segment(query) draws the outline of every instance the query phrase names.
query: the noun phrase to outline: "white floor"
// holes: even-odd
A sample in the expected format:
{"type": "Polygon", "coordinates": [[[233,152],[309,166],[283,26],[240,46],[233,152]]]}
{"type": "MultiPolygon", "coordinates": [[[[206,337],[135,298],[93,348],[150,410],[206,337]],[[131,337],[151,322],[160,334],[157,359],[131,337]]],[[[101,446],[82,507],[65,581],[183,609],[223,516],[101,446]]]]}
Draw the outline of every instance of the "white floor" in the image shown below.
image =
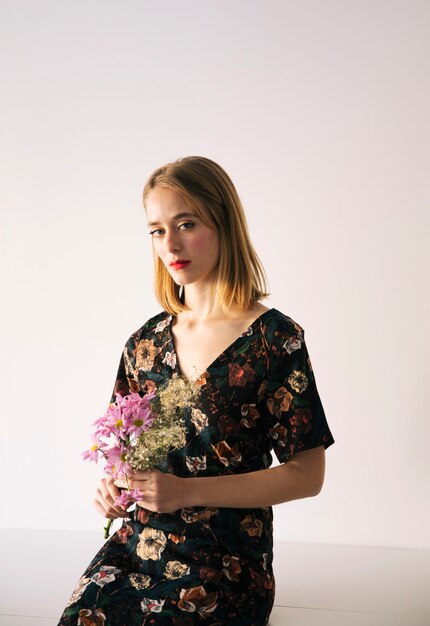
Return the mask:
{"type": "MultiPolygon", "coordinates": [[[[275,546],[274,568],[276,581],[275,605],[268,626],[430,626],[430,551],[312,544],[299,544],[283,542],[275,546]]],[[[0,530],[1,573],[0,596],[0,626],[57,626],[59,617],[76,583],[92,556],[104,542],[100,533],[56,531],[0,530]]]]}

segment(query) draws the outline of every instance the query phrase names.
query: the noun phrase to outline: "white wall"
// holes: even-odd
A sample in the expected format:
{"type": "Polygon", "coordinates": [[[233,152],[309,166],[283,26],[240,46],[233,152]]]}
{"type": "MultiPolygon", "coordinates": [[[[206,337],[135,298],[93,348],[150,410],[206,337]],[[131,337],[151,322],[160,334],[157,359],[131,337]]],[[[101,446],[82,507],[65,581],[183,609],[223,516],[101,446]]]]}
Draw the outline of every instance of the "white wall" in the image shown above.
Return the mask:
{"type": "Polygon", "coordinates": [[[326,480],[320,496],[275,506],[275,538],[287,541],[430,548],[428,495],[430,422],[427,397],[429,370],[428,244],[429,226],[429,36],[430,3],[416,0],[305,1],[185,0],[168,2],[87,0],[3,0],[0,5],[1,73],[1,264],[2,284],[1,331],[2,433],[2,527],[99,530],[104,522],[91,505],[101,469],[79,459],[88,444],[92,421],[102,414],[110,397],[122,348],[130,334],[161,309],[153,296],[151,247],[141,200],[142,187],[153,168],[184,155],[202,155],[214,159],[231,175],[244,204],[253,241],[268,274],[272,297],[264,303],[282,310],[303,326],[320,393],[336,443],[327,450],[326,480]]]}

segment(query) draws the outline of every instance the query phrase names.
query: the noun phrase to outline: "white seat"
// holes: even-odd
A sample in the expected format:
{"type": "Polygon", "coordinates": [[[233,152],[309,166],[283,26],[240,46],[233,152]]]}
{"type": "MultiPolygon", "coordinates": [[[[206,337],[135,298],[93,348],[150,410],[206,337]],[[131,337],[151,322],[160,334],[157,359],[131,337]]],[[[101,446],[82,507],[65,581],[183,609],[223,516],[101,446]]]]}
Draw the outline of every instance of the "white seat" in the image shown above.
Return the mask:
{"type": "MultiPolygon", "coordinates": [[[[276,581],[275,604],[267,626],[430,626],[430,596],[428,587],[430,578],[430,550],[415,550],[275,542],[274,551],[274,569],[276,581]]],[[[0,614],[0,626],[55,626],[79,577],[88,564],[89,555],[94,555],[104,542],[101,532],[94,532],[6,529],[0,531],[0,552],[2,556],[0,614]]]]}

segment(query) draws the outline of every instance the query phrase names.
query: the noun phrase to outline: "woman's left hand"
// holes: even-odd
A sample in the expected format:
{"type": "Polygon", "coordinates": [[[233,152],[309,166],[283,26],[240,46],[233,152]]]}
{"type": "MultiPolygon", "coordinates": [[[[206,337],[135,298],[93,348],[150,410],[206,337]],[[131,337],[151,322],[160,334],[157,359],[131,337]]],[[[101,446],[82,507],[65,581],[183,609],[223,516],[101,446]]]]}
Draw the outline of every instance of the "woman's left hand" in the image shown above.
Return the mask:
{"type": "MultiPolygon", "coordinates": [[[[164,513],[170,513],[182,508],[187,507],[187,479],[170,474],[164,473],[156,469],[145,471],[137,471],[129,474],[128,479],[130,489],[139,489],[143,494],[143,498],[137,504],[142,507],[153,512],[164,513]]],[[[127,489],[128,485],[125,479],[117,479],[113,483],[118,487],[127,489]]]]}

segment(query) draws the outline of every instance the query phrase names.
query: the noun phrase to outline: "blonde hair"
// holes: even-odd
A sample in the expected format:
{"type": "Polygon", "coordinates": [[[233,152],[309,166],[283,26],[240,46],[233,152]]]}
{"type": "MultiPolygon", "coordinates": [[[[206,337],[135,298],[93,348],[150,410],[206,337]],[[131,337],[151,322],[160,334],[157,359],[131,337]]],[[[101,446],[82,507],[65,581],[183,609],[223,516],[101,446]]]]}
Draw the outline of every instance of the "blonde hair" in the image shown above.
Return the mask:
{"type": "MultiPolygon", "coordinates": [[[[267,291],[267,276],[251,242],[243,207],[232,181],[225,171],[215,162],[205,157],[191,156],[178,159],[154,170],[145,184],[143,194],[143,203],[146,212],[146,201],[150,193],[155,187],[168,188],[177,192],[208,227],[217,229],[219,236],[220,255],[217,279],[215,285],[214,298],[220,303],[226,317],[232,305],[246,311],[258,301],[271,295],[267,291]],[[208,222],[199,205],[199,200],[206,208],[213,223],[208,222]]],[[[161,260],[153,249],[155,270],[154,285],[156,298],[165,311],[175,316],[180,312],[189,309],[181,300],[179,294],[180,286],[176,284],[161,260]]]]}

